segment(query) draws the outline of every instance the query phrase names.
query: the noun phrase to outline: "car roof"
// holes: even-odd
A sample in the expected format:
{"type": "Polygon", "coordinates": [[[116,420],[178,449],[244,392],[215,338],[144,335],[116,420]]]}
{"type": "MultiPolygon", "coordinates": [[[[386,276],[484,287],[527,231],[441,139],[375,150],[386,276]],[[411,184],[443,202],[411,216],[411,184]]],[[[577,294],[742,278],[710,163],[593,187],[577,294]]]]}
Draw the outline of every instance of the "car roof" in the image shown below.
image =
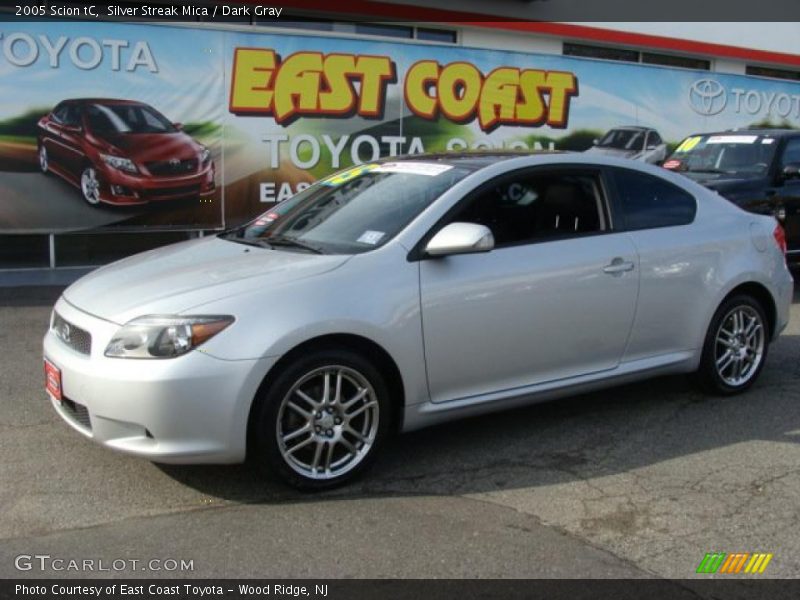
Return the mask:
{"type": "Polygon", "coordinates": [[[439,162],[447,165],[464,167],[471,170],[478,170],[487,166],[506,160],[530,156],[567,154],[559,151],[501,150],[474,150],[472,151],[444,152],[408,155],[389,157],[376,161],[381,163],[398,161],[409,162],[439,162]]]}
{"type": "Polygon", "coordinates": [[[649,127],[634,125],[621,125],[623,126],[612,127],[609,131],[621,130],[638,131],[655,131],[655,129],[649,127]]]}
{"type": "Polygon", "coordinates": [[[700,135],[754,135],[780,138],[791,135],[800,135],[800,130],[792,129],[747,128],[742,129],[728,130],[723,131],[705,132],[692,134],[693,136],[700,135]]]}
{"type": "Polygon", "coordinates": [[[126,99],[106,98],[74,98],[63,101],[64,103],[79,104],[115,104],[138,105],[143,105],[144,103],[138,101],[126,99]]]}

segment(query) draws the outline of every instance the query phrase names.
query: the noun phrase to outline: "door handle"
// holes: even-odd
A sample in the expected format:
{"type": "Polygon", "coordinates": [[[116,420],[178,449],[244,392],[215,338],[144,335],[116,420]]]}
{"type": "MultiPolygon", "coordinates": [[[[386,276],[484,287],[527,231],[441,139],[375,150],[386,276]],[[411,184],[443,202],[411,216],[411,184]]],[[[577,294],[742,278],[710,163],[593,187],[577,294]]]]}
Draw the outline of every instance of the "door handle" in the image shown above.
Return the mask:
{"type": "Polygon", "coordinates": [[[620,257],[617,257],[612,260],[610,264],[605,266],[603,270],[605,273],[614,275],[619,274],[630,271],[634,270],[634,263],[632,262],[626,261],[620,257]]]}

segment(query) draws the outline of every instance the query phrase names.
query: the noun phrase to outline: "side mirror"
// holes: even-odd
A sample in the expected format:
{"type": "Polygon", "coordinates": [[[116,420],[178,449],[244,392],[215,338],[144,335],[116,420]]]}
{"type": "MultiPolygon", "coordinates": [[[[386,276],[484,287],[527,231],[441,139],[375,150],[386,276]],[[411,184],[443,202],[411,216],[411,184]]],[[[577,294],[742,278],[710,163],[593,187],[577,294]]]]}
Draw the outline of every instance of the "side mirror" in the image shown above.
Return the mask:
{"type": "Polygon", "coordinates": [[[175,122],[177,123],[173,123],[173,125],[177,130],[181,130],[182,131],[184,127],[184,124],[180,122],[175,122]]]}
{"type": "Polygon", "coordinates": [[[781,172],[782,178],[787,180],[792,179],[800,178],[800,163],[794,162],[796,163],[790,163],[784,166],[781,172]]]}
{"type": "Polygon", "coordinates": [[[446,226],[434,235],[425,248],[425,255],[432,257],[440,257],[449,255],[488,252],[494,248],[494,239],[492,233],[486,226],[477,224],[461,222],[455,222],[446,226]]]}

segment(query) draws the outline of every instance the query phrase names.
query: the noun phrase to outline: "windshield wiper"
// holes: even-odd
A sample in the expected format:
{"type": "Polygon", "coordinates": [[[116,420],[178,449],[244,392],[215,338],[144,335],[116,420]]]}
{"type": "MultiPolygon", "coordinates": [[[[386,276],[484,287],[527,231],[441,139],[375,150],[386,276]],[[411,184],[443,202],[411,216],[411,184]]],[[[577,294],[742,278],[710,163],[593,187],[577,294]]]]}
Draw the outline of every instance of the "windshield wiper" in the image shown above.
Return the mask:
{"type": "Polygon", "coordinates": [[[296,247],[318,254],[325,254],[321,249],[317,247],[298,240],[298,239],[285,236],[273,236],[262,241],[270,246],[279,246],[296,247]]]}
{"type": "Polygon", "coordinates": [[[689,172],[699,173],[720,174],[730,174],[735,171],[730,171],[712,168],[698,169],[691,168],[687,168],[686,171],[689,172]]]}

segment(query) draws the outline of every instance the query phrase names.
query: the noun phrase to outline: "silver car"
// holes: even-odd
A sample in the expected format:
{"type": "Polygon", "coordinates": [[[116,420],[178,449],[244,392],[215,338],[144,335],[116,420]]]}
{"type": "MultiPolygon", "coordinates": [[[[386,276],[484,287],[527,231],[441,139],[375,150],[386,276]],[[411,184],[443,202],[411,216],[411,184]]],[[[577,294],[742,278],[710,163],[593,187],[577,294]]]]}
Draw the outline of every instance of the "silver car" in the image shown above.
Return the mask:
{"type": "Polygon", "coordinates": [[[249,457],[294,486],[317,489],[338,485],[365,470],[392,431],[409,431],[462,416],[483,413],[667,373],[694,373],[709,391],[729,395],[752,386],[766,360],[769,343],[786,327],[794,282],[785,264],[783,231],[773,218],[746,213],[716,194],[682,176],[638,162],[577,154],[452,154],[380,161],[351,168],[321,181],[238,229],[140,254],[99,269],[68,288],[56,304],[44,343],[46,385],[53,407],[76,431],[110,448],[165,463],[236,463],[249,457]]]}
{"type": "Polygon", "coordinates": [[[589,154],[603,155],[642,161],[653,164],[660,164],[667,157],[667,145],[655,129],[637,126],[625,126],[609,130],[601,139],[595,140],[590,148],[585,151],[589,154]]]}

